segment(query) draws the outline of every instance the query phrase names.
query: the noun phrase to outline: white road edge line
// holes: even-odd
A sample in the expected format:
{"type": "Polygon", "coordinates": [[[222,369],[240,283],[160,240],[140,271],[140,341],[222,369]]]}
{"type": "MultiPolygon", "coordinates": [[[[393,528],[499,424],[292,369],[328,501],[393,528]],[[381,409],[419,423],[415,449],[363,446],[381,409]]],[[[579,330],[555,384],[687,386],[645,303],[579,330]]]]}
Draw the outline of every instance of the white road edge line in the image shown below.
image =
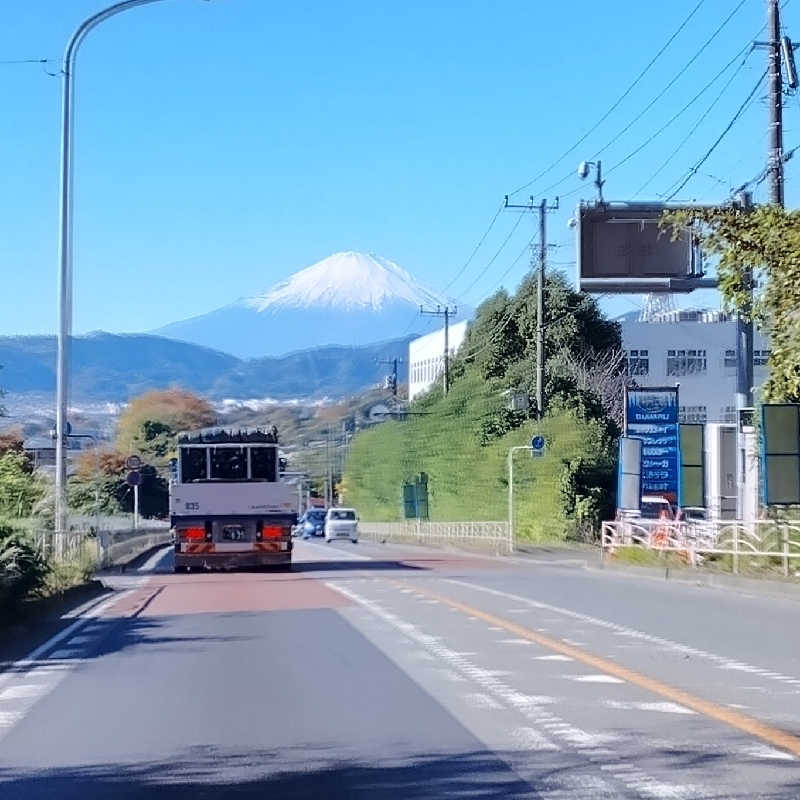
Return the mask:
{"type": "Polygon", "coordinates": [[[83,617],[79,618],[64,629],[47,640],[21,659],[10,664],[3,673],[0,673],[0,688],[3,688],[10,683],[14,677],[25,671],[36,666],[36,662],[41,655],[53,649],[59,644],[96,618],[110,607],[131,594],[134,590],[125,590],[92,609],[91,613],[83,617]]]}
{"type": "Polygon", "coordinates": [[[136,571],[140,573],[147,572],[151,572],[166,555],[169,551],[173,549],[173,545],[169,544],[159,549],[144,563],[136,571]]]}

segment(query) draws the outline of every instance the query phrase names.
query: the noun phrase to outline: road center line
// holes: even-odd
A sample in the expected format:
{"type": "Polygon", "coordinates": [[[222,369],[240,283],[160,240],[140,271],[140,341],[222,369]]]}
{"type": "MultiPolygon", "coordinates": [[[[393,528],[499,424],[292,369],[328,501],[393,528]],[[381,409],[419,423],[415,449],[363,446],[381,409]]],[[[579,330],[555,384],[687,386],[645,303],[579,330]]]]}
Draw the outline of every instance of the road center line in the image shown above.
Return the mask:
{"type": "MultiPolygon", "coordinates": [[[[750,672],[764,678],[790,685],[800,685],[800,679],[751,665],[742,664],[735,659],[722,656],[652,634],[565,608],[553,605],[522,596],[457,579],[443,579],[448,583],[522,603],[532,608],[553,612],[583,622],[612,631],[614,635],[646,642],[665,649],[710,661],[722,669],[732,669],[750,672]]],[[[582,643],[565,640],[569,644],[582,645],[582,643]]],[[[536,627],[535,630],[541,632],[549,629],[536,627]]]]}
{"type": "MultiPolygon", "coordinates": [[[[684,706],[800,757],[800,737],[794,735],[730,708],[705,699],[623,666],[606,658],[594,655],[575,646],[534,631],[516,623],[424,588],[424,594],[466,614],[477,618],[491,625],[501,627],[519,637],[527,639],[543,647],[574,659],[619,679],[630,683],[668,700],[684,706]]],[[[392,581],[399,586],[407,585],[399,581],[392,581]]]]}

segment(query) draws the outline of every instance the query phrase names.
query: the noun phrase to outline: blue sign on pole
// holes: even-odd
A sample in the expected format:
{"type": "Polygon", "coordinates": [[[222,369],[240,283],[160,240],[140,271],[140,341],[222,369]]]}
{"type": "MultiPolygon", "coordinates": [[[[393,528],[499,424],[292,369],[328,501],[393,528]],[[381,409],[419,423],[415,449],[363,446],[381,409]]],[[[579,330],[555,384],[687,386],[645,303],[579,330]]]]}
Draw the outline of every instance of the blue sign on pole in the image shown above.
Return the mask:
{"type": "Polygon", "coordinates": [[[530,445],[533,450],[540,450],[544,449],[545,443],[544,437],[540,435],[537,435],[532,437],[530,445]]]}
{"type": "Polygon", "coordinates": [[[678,413],[678,387],[627,389],[626,400],[625,435],[641,439],[643,443],[641,468],[642,493],[663,496],[672,503],[678,504],[680,491],[679,478],[680,471],[678,413]]]}

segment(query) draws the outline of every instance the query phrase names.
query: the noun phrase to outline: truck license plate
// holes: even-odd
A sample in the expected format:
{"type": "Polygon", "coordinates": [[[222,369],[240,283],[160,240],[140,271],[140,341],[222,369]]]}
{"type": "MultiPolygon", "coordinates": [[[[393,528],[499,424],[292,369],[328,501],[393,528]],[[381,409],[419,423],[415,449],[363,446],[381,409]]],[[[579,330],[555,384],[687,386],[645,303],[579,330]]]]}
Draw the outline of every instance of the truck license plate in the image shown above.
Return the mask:
{"type": "Polygon", "coordinates": [[[245,532],[243,527],[239,525],[228,525],[223,527],[223,539],[227,541],[243,541],[245,538],[245,532]]]}

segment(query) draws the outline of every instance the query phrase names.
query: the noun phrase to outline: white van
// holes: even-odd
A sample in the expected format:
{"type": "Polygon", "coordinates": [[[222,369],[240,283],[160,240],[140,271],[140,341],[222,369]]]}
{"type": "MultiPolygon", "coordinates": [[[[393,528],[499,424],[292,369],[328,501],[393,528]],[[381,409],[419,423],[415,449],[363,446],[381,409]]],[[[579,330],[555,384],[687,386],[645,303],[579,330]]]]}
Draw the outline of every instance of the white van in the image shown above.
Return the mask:
{"type": "Polygon", "coordinates": [[[324,528],[325,541],[329,543],[337,539],[349,539],[353,543],[358,543],[358,517],[356,511],[351,508],[342,508],[338,507],[329,509],[326,514],[324,528]]]}

